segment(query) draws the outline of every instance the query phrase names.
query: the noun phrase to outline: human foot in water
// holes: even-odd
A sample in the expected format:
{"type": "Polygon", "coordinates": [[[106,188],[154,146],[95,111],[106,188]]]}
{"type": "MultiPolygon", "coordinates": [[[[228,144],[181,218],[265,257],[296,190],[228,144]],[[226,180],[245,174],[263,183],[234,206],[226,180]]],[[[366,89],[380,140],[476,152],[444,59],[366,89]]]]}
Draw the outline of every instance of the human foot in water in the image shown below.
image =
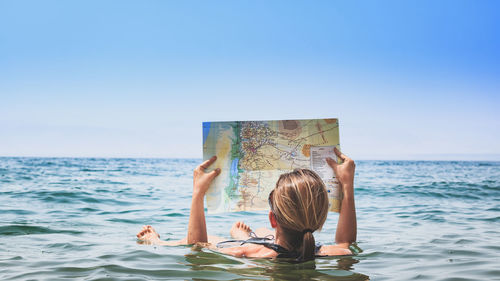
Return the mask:
{"type": "Polygon", "coordinates": [[[160,244],[161,240],[160,239],[160,235],[156,232],[152,226],[148,225],[144,226],[143,226],[142,230],[137,234],[137,237],[142,243],[147,244],[160,244]]]}
{"type": "Polygon", "coordinates": [[[181,240],[167,241],[160,240],[160,236],[155,230],[152,226],[148,225],[142,227],[141,231],[137,234],[138,242],[140,244],[152,245],[173,246],[186,245],[187,243],[187,239],[185,238],[181,240]]]}
{"type": "Polygon", "coordinates": [[[245,240],[246,239],[250,238],[250,234],[252,231],[250,227],[244,223],[239,221],[235,223],[234,223],[231,229],[230,230],[230,234],[233,239],[245,240]]]}

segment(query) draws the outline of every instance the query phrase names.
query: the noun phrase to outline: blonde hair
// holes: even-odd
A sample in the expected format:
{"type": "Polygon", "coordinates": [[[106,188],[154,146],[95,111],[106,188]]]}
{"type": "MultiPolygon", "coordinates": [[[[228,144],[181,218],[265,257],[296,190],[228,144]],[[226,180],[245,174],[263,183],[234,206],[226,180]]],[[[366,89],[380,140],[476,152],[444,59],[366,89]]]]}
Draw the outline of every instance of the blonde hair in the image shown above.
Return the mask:
{"type": "Polygon", "coordinates": [[[320,177],[313,171],[306,169],[295,169],[293,172],[282,174],[278,180],[275,188],[271,194],[269,199],[272,211],[282,231],[284,241],[289,251],[298,253],[300,260],[311,260],[315,258],[315,240],[312,232],[321,229],[327,217],[328,209],[328,195],[324,184],[320,177]]]}

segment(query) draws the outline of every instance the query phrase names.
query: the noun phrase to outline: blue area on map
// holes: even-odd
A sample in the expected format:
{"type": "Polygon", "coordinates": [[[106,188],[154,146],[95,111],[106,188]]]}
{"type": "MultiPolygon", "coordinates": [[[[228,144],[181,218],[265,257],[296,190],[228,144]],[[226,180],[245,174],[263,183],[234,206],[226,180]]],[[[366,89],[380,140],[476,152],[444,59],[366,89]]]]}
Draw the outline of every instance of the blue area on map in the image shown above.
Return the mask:
{"type": "Polygon", "coordinates": [[[237,177],[238,173],[238,166],[239,158],[234,158],[236,159],[233,159],[231,164],[230,173],[231,177],[237,177]]]}
{"type": "Polygon", "coordinates": [[[210,130],[211,124],[211,122],[203,122],[203,144],[204,144],[208,136],[210,130]]]}

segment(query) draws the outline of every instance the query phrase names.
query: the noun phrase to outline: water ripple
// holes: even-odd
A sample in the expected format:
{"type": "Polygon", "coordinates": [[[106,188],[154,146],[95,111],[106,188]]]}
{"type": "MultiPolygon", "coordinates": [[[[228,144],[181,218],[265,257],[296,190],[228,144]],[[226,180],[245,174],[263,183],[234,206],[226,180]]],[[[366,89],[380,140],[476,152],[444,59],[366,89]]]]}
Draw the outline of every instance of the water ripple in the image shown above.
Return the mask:
{"type": "Polygon", "coordinates": [[[80,231],[70,230],[66,230],[54,229],[41,226],[25,225],[8,225],[6,226],[0,226],[0,235],[7,236],[27,235],[38,234],[52,234],[50,233],[66,234],[77,235],[83,233],[80,231]]]}

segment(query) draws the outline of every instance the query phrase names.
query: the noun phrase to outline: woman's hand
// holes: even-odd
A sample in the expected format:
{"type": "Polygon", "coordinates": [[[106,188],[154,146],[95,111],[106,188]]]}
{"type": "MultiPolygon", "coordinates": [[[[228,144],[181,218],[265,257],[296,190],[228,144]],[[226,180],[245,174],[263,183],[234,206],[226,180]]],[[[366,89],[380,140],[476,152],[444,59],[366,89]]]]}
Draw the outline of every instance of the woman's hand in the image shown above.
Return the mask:
{"type": "Polygon", "coordinates": [[[193,173],[193,196],[197,195],[203,197],[214,178],[220,174],[221,170],[218,168],[209,173],[205,172],[208,167],[216,161],[217,157],[215,156],[204,162],[196,168],[193,173]]]}
{"type": "Polygon", "coordinates": [[[354,161],[342,153],[335,147],[334,151],[338,158],[339,158],[343,161],[342,164],[338,164],[336,161],[331,158],[327,158],[326,160],[329,165],[333,170],[335,174],[337,179],[343,187],[347,185],[353,186],[354,181],[355,169],[355,165],[354,161]]]}
{"type": "Polygon", "coordinates": [[[335,238],[336,247],[344,248],[346,252],[349,251],[349,245],[357,240],[357,223],[355,207],[354,192],[354,185],[355,165],[354,161],[342,153],[336,148],[333,149],[338,158],[342,159],[342,164],[339,164],[332,159],[327,157],[326,161],[333,170],[342,189],[343,193],[335,238]]]}

